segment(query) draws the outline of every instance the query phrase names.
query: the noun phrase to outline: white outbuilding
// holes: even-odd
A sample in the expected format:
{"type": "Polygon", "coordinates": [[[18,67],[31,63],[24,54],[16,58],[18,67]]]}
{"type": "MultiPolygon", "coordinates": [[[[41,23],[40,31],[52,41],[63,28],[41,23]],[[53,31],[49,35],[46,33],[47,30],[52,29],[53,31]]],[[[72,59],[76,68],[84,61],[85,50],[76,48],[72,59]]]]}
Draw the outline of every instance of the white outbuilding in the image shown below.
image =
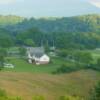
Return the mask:
{"type": "Polygon", "coordinates": [[[30,63],[34,63],[38,65],[43,64],[48,64],[50,62],[50,58],[46,53],[45,55],[44,48],[42,47],[33,47],[35,48],[31,47],[29,47],[27,48],[28,62],[30,63]]]}

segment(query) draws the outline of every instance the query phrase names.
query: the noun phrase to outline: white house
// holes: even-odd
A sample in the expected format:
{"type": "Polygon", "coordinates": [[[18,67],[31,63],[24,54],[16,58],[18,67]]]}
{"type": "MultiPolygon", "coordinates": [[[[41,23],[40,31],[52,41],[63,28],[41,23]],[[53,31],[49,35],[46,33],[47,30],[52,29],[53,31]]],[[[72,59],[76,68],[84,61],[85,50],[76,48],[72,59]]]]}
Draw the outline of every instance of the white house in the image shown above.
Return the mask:
{"type": "Polygon", "coordinates": [[[50,58],[47,54],[46,55],[44,51],[45,51],[43,47],[27,47],[28,63],[29,62],[30,63],[34,63],[38,65],[41,64],[48,64],[50,62],[50,58]]]}

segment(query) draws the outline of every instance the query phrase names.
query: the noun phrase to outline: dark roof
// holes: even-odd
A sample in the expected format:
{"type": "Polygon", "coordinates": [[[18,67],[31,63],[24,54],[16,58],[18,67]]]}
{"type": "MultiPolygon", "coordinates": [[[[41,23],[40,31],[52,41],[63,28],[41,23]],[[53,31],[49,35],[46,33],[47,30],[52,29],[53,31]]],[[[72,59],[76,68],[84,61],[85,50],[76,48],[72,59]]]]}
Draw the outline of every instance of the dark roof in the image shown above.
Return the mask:
{"type": "Polygon", "coordinates": [[[46,53],[43,51],[45,51],[43,47],[27,47],[27,53],[30,53],[31,56],[40,57],[44,55],[42,54],[46,53]]]}

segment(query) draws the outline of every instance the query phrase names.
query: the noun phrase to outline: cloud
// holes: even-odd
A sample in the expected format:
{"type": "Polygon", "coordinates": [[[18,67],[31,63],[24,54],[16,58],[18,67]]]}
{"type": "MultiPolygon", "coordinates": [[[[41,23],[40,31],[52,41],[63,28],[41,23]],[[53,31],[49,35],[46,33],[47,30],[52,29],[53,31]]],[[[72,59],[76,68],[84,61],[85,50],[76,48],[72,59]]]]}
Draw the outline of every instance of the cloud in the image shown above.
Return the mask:
{"type": "Polygon", "coordinates": [[[90,3],[95,6],[99,8],[100,8],[100,0],[89,0],[89,4],[90,3]]]}
{"type": "Polygon", "coordinates": [[[16,3],[21,1],[25,1],[23,0],[0,0],[0,5],[3,5],[16,3]]]}

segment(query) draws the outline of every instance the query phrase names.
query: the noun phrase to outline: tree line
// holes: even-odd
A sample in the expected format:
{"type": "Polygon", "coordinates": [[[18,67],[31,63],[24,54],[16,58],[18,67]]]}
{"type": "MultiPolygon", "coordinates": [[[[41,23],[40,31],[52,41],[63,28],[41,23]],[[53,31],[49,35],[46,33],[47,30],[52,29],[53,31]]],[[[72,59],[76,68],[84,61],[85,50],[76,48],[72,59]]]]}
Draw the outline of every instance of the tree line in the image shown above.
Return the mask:
{"type": "Polygon", "coordinates": [[[33,18],[27,19],[28,18],[23,18],[16,16],[5,16],[0,17],[1,22],[0,27],[0,47],[6,47],[20,45],[20,46],[24,45],[29,46],[40,46],[42,45],[50,47],[51,46],[55,46],[58,48],[63,48],[86,49],[90,49],[99,48],[100,46],[100,25],[100,15],[85,15],[83,16],[68,17],[60,18],[47,18],[49,19],[43,18],[37,19],[33,18]],[[8,20],[8,23],[5,23],[3,19],[2,21],[2,17],[3,17],[8,20]],[[14,20],[14,24],[12,23],[14,20]]]}

